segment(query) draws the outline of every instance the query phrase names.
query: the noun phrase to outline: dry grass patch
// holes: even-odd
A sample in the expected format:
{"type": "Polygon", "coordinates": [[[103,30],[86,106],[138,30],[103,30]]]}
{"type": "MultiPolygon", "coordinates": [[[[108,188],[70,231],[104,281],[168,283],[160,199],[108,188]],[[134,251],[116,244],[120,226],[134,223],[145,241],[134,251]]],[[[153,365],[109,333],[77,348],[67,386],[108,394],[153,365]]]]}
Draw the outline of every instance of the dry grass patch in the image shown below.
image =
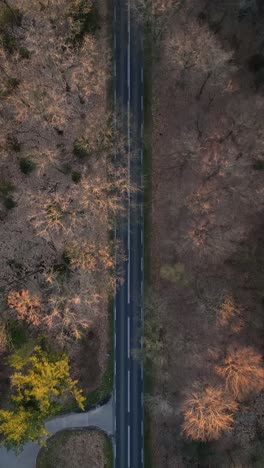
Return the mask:
{"type": "Polygon", "coordinates": [[[48,440],[47,447],[42,449],[37,460],[37,468],[107,468],[112,468],[106,457],[105,449],[105,445],[110,443],[105,436],[95,431],[85,431],[62,431],[48,440]]]}

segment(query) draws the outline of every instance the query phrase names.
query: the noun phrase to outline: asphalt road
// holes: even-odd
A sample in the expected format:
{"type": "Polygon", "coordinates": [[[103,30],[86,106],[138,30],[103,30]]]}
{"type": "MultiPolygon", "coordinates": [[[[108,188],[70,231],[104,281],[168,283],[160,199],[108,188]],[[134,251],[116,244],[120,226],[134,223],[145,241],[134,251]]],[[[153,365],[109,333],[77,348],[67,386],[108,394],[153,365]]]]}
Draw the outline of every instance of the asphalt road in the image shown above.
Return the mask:
{"type": "MultiPolygon", "coordinates": [[[[117,222],[116,237],[124,244],[126,261],[124,263],[124,283],[116,291],[114,310],[115,330],[114,342],[115,346],[115,381],[114,394],[115,414],[114,418],[115,436],[115,468],[142,468],[144,464],[144,422],[143,399],[143,366],[135,356],[135,350],[142,346],[143,311],[143,190],[135,192],[129,191],[128,200],[125,205],[126,213],[125,219],[121,222],[117,222]]],[[[117,155],[117,157],[124,158],[128,168],[129,183],[142,188],[143,176],[143,33],[131,10],[130,0],[114,0],[114,100],[117,120],[121,126],[122,132],[127,140],[127,154],[117,155]]]]}

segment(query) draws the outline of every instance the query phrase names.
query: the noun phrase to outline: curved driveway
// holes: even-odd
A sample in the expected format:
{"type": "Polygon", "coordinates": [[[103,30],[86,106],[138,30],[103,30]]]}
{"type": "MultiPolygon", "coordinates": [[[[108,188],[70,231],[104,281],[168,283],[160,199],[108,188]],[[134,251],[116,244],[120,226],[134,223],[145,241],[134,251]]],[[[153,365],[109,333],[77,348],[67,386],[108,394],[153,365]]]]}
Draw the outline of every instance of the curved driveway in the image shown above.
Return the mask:
{"type": "MultiPolygon", "coordinates": [[[[50,434],[52,435],[59,431],[66,429],[75,429],[91,427],[101,429],[111,437],[113,436],[113,408],[112,397],[107,404],[102,406],[88,412],[72,413],[59,416],[47,421],[45,425],[50,434]]],[[[41,447],[39,445],[30,442],[25,445],[22,452],[17,457],[13,451],[8,451],[3,447],[0,448],[0,468],[36,468],[36,461],[38,453],[41,447]]]]}

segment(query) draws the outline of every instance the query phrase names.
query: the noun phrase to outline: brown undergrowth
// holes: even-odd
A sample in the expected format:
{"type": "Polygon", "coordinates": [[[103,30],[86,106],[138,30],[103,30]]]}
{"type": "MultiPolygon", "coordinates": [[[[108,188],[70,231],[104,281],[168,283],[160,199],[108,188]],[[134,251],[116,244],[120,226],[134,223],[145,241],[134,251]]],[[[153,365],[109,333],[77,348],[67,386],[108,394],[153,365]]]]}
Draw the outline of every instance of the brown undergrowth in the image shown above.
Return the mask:
{"type": "Polygon", "coordinates": [[[260,466],[264,459],[261,444],[263,437],[263,286],[263,225],[261,219],[263,211],[263,119],[264,115],[262,53],[260,35],[264,12],[258,2],[243,10],[240,2],[199,2],[175,2],[176,11],[164,24],[159,51],[153,56],[158,58],[153,64],[152,211],[152,236],[151,241],[152,271],[151,278],[154,321],[158,322],[160,346],[156,358],[152,356],[154,377],[153,395],[148,397],[157,403],[152,416],[152,467],[201,466],[260,466]]]}

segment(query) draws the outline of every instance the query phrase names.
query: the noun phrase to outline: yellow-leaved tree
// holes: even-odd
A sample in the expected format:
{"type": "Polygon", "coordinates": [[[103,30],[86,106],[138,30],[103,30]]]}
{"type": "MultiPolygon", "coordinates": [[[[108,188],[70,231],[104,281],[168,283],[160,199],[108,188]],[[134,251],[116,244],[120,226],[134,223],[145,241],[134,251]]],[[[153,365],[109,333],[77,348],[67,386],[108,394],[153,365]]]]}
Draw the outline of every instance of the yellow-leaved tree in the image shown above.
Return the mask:
{"type": "Polygon", "coordinates": [[[40,346],[36,346],[32,354],[21,357],[21,354],[14,353],[10,359],[10,365],[15,370],[11,378],[11,385],[13,392],[11,399],[12,406],[12,410],[0,410],[0,433],[3,437],[5,445],[9,448],[13,448],[19,450],[24,443],[30,440],[40,443],[44,443],[47,432],[44,425],[44,419],[58,412],[65,398],[70,396],[74,398],[80,408],[83,410],[85,398],[77,385],[77,381],[72,379],[70,375],[70,370],[68,357],[64,354],[60,355],[43,350],[40,346]]]}

